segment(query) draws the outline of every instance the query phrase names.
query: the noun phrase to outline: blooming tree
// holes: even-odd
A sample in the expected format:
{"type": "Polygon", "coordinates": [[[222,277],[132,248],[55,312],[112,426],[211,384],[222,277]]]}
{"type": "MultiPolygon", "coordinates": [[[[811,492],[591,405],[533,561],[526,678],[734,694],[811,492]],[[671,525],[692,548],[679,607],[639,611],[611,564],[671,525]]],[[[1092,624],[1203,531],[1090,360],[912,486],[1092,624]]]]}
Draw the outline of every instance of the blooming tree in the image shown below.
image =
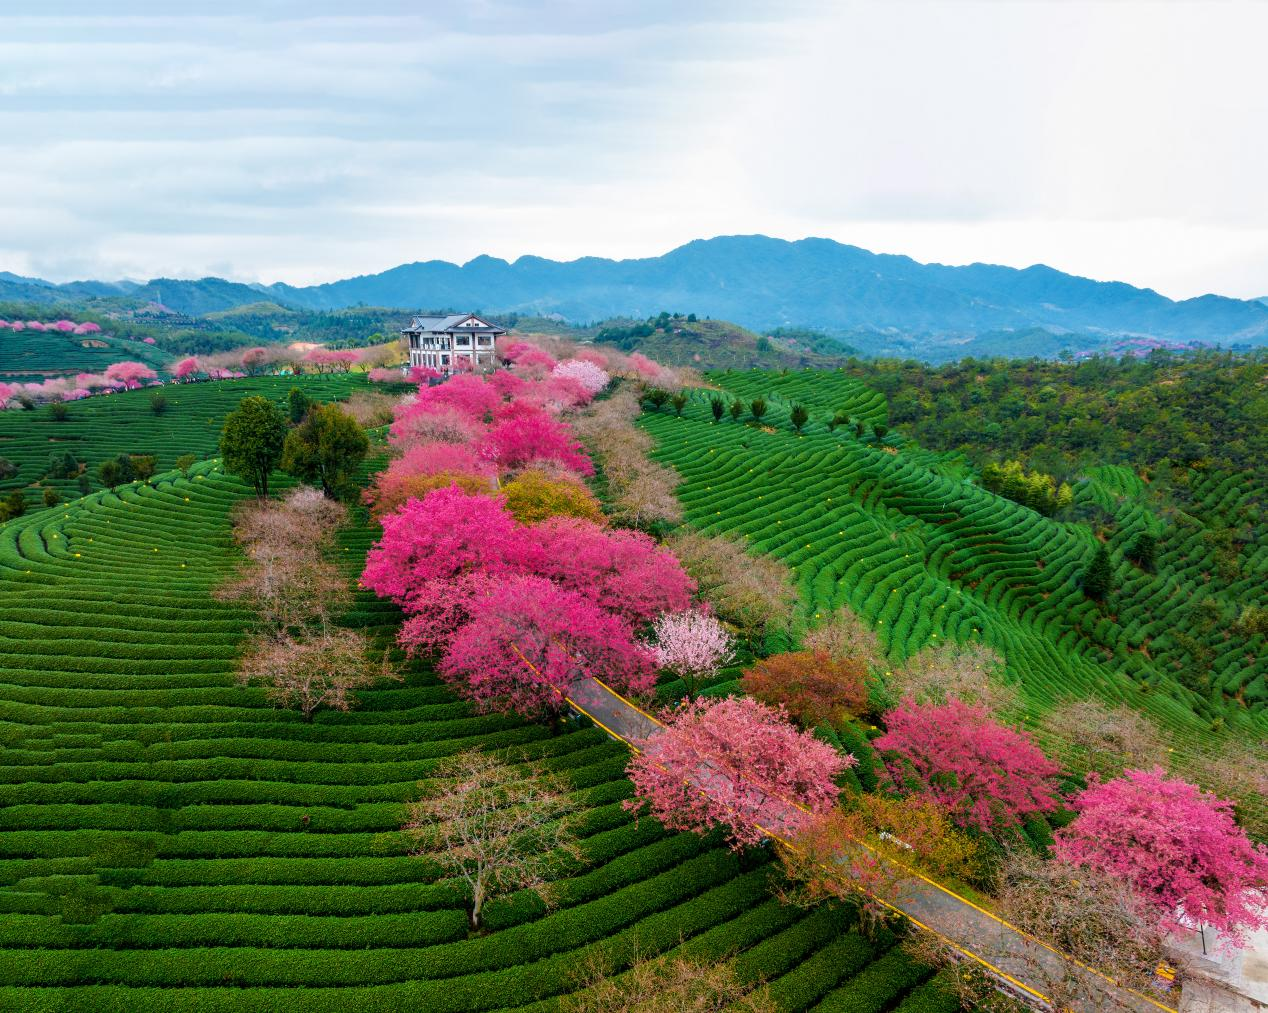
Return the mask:
{"type": "Polygon", "coordinates": [[[504,485],[502,490],[508,508],[517,521],[524,523],[539,522],[551,517],[562,516],[579,517],[603,525],[605,518],[598,500],[576,476],[561,470],[558,475],[534,468],[525,470],[504,485]]]}
{"type": "Polygon", "coordinates": [[[575,517],[553,517],[531,527],[522,545],[521,565],[535,574],[549,578],[564,587],[586,594],[597,604],[635,623],[648,621],[661,612],[686,610],[696,586],[672,553],[660,547],[650,536],[636,531],[607,529],[594,522],[575,517]]]}
{"type": "Polygon", "coordinates": [[[256,346],[243,351],[241,358],[241,365],[244,371],[250,374],[259,370],[267,361],[269,354],[268,349],[262,346],[256,346]]]}
{"type": "Polygon", "coordinates": [[[643,751],[632,759],[626,771],[634,784],[636,798],[623,803],[628,809],[648,812],[670,829],[703,832],[721,826],[736,849],[762,841],[764,829],[784,836],[797,833],[832,806],[840,792],[834,778],[856,761],[807,733],[795,729],[784,712],[743,696],[696,700],[666,715],[667,727],[642,743],[643,751]]]}
{"type": "Polygon", "coordinates": [[[576,381],[593,395],[605,389],[610,381],[610,377],[606,369],[591,360],[578,357],[558,363],[552,370],[552,377],[564,377],[576,381]]]}
{"type": "Polygon", "coordinates": [[[568,425],[554,418],[545,410],[517,403],[494,424],[481,442],[481,452],[505,470],[515,470],[539,461],[554,461],[582,475],[593,475],[593,466],[568,425]]]}
{"type": "Polygon", "coordinates": [[[90,321],[83,322],[75,326],[74,333],[79,334],[88,334],[99,333],[101,329],[100,325],[90,321]]]}
{"type": "Polygon", "coordinates": [[[450,580],[474,571],[489,573],[509,572],[511,560],[519,555],[520,532],[501,500],[490,496],[472,495],[452,485],[406,502],[398,511],[383,518],[383,536],[368,552],[361,585],[409,609],[414,598],[429,581],[450,580]]]}
{"type": "Polygon", "coordinates": [[[986,709],[953,699],[942,705],[918,704],[908,698],[885,716],[887,732],[872,743],[882,753],[890,782],[901,791],[913,779],[917,794],[943,805],[957,823],[990,832],[1013,827],[1033,813],[1051,812],[1057,805],[1056,778],[1061,768],[1045,756],[1027,735],[993,721],[986,709]]]}
{"type": "Polygon", "coordinates": [[[630,625],[619,617],[603,610],[581,593],[567,590],[539,577],[517,576],[492,582],[470,603],[470,621],[454,635],[438,669],[442,677],[483,711],[514,711],[526,716],[558,715],[565,709],[567,688],[580,679],[595,675],[624,692],[642,695],[654,686],[655,667],[650,653],[635,641],[630,625]]]}
{"type": "Polygon", "coordinates": [[[438,371],[430,367],[424,366],[411,366],[408,371],[406,378],[410,383],[419,384],[425,383],[427,380],[440,377],[441,375],[438,371]]]}
{"type": "Polygon", "coordinates": [[[697,680],[710,678],[734,657],[734,640],[718,620],[708,613],[698,610],[662,613],[653,623],[654,644],[653,649],[658,666],[672,671],[687,682],[688,698],[694,698],[697,680]]]}
{"type": "Polygon", "coordinates": [[[129,389],[139,387],[142,381],[155,379],[157,375],[155,371],[143,363],[134,361],[121,361],[109,365],[105,371],[105,376],[108,381],[115,381],[121,383],[129,389]]]}
{"type": "Polygon", "coordinates": [[[1057,832],[1054,853],[1059,859],[1118,875],[1128,881],[1154,907],[1163,929],[1171,932],[1195,921],[1217,928],[1229,946],[1244,945],[1247,932],[1268,927],[1268,911],[1263,898],[1268,885],[1268,849],[1252,843],[1233,817],[1232,804],[1180,779],[1167,777],[1162,767],[1148,771],[1128,769],[1122,778],[1104,782],[1091,775],[1089,787],[1073,798],[1078,814],[1074,821],[1057,832]]]}
{"type": "Polygon", "coordinates": [[[181,360],[173,367],[172,374],[176,379],[181,380],[187,379],[198,372],[200,368],[198,358],[191,356],[181,360]]]}

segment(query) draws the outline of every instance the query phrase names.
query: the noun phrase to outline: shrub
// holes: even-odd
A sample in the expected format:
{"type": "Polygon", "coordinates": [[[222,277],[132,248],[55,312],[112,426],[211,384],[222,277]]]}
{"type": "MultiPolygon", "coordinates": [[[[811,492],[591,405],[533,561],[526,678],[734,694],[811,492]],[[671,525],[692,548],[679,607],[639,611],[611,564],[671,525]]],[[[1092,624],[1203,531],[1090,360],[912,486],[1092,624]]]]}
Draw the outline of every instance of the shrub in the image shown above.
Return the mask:
{"type": "Polygon", "coordinates": [[[781,705],[805,728],[812,728],[820,724],[834,725],[865,710],[868,702],[867,669],[863,663],[853,658],[839,659],[819,650],[772,655],[757,662],[744,673],[741,683],[744,692],[770,705],[781,705]]]}

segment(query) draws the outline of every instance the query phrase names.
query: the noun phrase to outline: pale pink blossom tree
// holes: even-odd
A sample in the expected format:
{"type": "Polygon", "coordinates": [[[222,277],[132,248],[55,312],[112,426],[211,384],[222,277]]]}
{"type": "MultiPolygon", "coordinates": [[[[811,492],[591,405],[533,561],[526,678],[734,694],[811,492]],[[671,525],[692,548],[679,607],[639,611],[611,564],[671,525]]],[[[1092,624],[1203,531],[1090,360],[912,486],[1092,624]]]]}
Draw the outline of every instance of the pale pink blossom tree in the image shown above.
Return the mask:
{"type": "Polygon", "coordinates": [[[663,613],[653,621],[652,631],[654,638],[652,649],[659,667],[674,672],[687,683],[688,699],[694,699],[697,680],[711,678],[734,657],[735,640],[715,617],[699,609],[663,613]]]}
{"type": "Polygon", "coordinates": [[[841,791],[833,779],[856,760],[793,726],[784,712],[743,696],[693,701],[665,715],[667,727],[641,743],[642,750],[626,767],[637,797],[624,803],[627,809],[648,812],[669,829],[705,832],[721,826],[735,849],[761,842],[766,830],[786,837],[799,832],[832,807],[841,791]]]}
{"type": "Polygon", "coordinates": [[[130,390],[140,386],[142,382],[156,378],[156,371],[140,362],[132,361],[123,361],[114,363],[108,366],[105,372],[105,378],[109,381],[114,381],[120,383],[130,390]]]}
{"type": "Polygon", "coordinates": [[[173,377],[179,380],[185,380],[195,374],[199,371],[199,362],[196,357],[190,356],[179,361],[173,368],[172,373],[173,377]]]}
{"type": "Polygon", "coordinates": [[[988,711],[952,698],[942,705],[918,704],[908,698],[885,715],[886,733],[872,742],[882,755],[890,782],[900,791],[913,779],[918,786],[916,794],[939,803],[960,826],[974,826],[987,833],[1016,826],[1031,814],[1050,812],[1056,808],[1058,765],[1047,758],[1026,734],[993,721],[988,711]]]}
{"type": "Polygon", "coordinates": [[[1088,787],[1073,799],[1078,816],[1055,834],[1054,854],[1060,859],[1117,875],[1129,882],[1157,913],[1163,931],[1176,931],[1199,922],[1219,930],[1222,944],[1234,948],[1245,944],[1248,932],[1268,928],[1268,848],[1252,843],[1234,818],[1232,804],[1156,767],[1152,771],[1129,770],[1120,778],[1104,782],[1090,774],[1088,787]]]}
{"type": "Polygon", "coordinates": [[[595,675],[624,693],[641,694],[650,691],[655,681],[655,665],[649,652],[635,640],[630,625],[579,594],[537,577],[518,576],[490,583],[470,604],[470,620],[452,639],[439,667],[440,675],[484,711],[513,711],[530,717],[559,715],[566,707],[566,695],[571,684],[595,675]]]}
{"type": "Polygon", "coordinates": [[[15,387],[7,383],[0,382],[0,409],[5,408],[10,400],[16,392],[15,387]]]}
{"type": "Polygon", "coordinates": [[[605,389],[611,380],[607,370],[590,360],[578,357],[558,363],[551,371],[552,377],[569,379],[578,383],[593,396],[605,389]]]}
{"type": "Polygon", "coordinates": [[[52,324],[53,328],[60,332],[72,332],[75,328],[75,324],[71,321],[63,319],[52,324]]]}

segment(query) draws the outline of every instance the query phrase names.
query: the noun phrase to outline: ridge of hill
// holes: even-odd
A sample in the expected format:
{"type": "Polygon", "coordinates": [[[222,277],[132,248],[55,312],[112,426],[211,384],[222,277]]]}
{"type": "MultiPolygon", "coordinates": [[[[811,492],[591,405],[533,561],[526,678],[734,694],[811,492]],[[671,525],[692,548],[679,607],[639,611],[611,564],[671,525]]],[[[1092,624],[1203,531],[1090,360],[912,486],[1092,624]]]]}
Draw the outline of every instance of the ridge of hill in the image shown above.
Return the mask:
{"type": "Polygon", "coordinates": [[[406,307],[449,305],[540,315],[556,314],[576,322],[624,316],[640,318],[668,309],[737,321],[748,328],[808,327],[847,338],[869,354],[887,351],[935,359],[975,353],[980,336],[1042,331],[1062,337],[1074,351],[1102,346],[1111,338],[1129,336],[1181,342],[1268,344],[1268,304],[1213,295],[1175,301],[1147,288],[1082,278],[1039,264],[1022,269],[979,263],[961,266],[921,263],[907,256],[880,254],[819,237],[790,241],[751,234],[695,240],[660,256],[623,260],[589,257],[563,262],[527,255],[510,262],[483,254],[461,265],[439,260],[403,264],[382,272],[311,286],[241,284],[220,279],[52,283],[0,274],[0,298],[26,298],[37,301],[110,296],[158,303],[192,315],[270,300],[292,308],[324,310],[363,305],[406,307]]]}

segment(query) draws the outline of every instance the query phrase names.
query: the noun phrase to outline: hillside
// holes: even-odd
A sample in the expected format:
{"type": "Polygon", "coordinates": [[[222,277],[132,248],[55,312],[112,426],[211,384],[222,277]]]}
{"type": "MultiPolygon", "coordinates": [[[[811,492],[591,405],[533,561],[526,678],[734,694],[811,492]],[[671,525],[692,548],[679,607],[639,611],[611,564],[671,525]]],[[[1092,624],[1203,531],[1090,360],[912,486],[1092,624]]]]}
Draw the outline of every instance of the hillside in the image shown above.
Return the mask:
{"type": "MultiPolygon", "coordinates": [[[[0,715],[5,721],[0,816],[4,908],[0,916],[0,1008],[128,1013],[141,1009],[325,1013],[333,1009],[460,1011],[559,1009],[558,996],[577,990],[587,962],[605,951],[619,961],[665,950],[730,961],[742,982],[767,981],[780,1009],[842,1008],[913,1013],[950,1010],[946,997],[919,987],[933,973],[903,953],[887,930],[865,938],[848,906],[805,911],[771,896],[769,850],[736,854],[714,837],[671,832],[625,811],[627,750],[598,729],[571,722],[562,733],[508,715],[477,715],[419,662],[407,665],[405,685],[363,693],[363,706],[350,714],[322,713],[311,724],[270,704],[261,689],[234,686],[234,659],[253,617],[210,596],[239,558],[229,535],[229,512],[249,491],[209,462],[187,479],[169,473],[153,485],[100,494],[0,526],[0,628],[5,629],[0,715]],[[552,910],[527,891],[490,902],[483,934],[469,934],[461,886],[409,851],[414,842],[400,831],[407,805],[439,759],[473,745],[521,749],[573,780],[580,805],[581,854],[573,873],[560,881],[552,910]]],[[[401,617],[394,607],[362,591],[341,621],[389,642],[401,617]]],[[[363,519],[339,539],[351,578],[375,534],[363,519]]]]}
{"type": "Polygon", "coordinates": [[[1132,336],[1185,343],[1268,344],[1268,305],[1211,295],[1179,301],[1125,283],[1093,281],[1037,264],[1023,270],[988,264],[957,266],[920,263],[906,256],[881,255],[825,239],[786,241],[760,236],[731,236],[694,241],[658,257],[616,261],[592,256],[564,263],[526,255],[512,263],[483,255],[460,266],[439,260],[402,265],[383,272],[315,286],[248,285],[211,278],[189,281],[160,279],[144,283],[73,282],[57,286],[39,280],[0,275],[0,298],[26,298],[39,303],[100,297],[159,303],[192,316],[268,300],[295,309],[327,310],[359,306],[423,307],[454,306],[498,313],[557,314],[576,323],[623,316],[641,319],[668,309],[728,320],[760,332],[782,327],[807,327],[837,335],[869,354],[899,354],[941,360],[967,354],[1010,354],[1010,336],[1016,336],[1024,354],[1052,354],[1064,347],[1076,352],[1104,347],[1117,337],[1132,336]]]}
{"type": "Polygon", "coordinates": [[[1114,519],[1108,530],[1117,590],[1104,612],[1082,594],[1077,583],[1098,542],[1087,523],[1054,521],[976,486],[963,458],[924,451],[895,434],[879,440],[869,427],[887,420],[885,398],[839,372],[712,374],[713,381],[740,398],[766,397],[770,409],[761,426],[711,419],[708,391],[695,392],[680,418],[668,410],[645,413],[642,424],[658,440],[660,457],[687,479],[679,491],[690,523],[709,533],[743,534],[754,551],[779,556],[798,572],[807,623],[844,604],[872,622],[896,661],[938,641],[981,641],[1000,651],[1038,718],[1057,702],[1087,695],[1142,708],[1168,730],[1178,769],[1202,782],[1215,766],[1204,761],[1224,728],[1259,739],[1268,731],[1268,656],[1262,634],[1235,633],[1230,627],[1239,607],[1258,600],[1268,575],[1268,548],[1256,527],[1233,569],[1218,564],[1219,543],[1202,520],[1252,505],[1260,490],[1231,476],[1194,480],[1192,516],[1165,521],[1140,480],[1129,469],[1107,468],[1088,473],[1077,489],[1077,503],[1114,519]],[[1168,530],[1152,573],[1129,562],[1124,552],[1140,530],[1168,530]],[[863,439],[846,426],[830,432],[826,421],[839,409],[867,424],[863,439]],[[800,436],[789,427],[788,412],[794,402],[811,407],[811,421],[800,436]]]}

